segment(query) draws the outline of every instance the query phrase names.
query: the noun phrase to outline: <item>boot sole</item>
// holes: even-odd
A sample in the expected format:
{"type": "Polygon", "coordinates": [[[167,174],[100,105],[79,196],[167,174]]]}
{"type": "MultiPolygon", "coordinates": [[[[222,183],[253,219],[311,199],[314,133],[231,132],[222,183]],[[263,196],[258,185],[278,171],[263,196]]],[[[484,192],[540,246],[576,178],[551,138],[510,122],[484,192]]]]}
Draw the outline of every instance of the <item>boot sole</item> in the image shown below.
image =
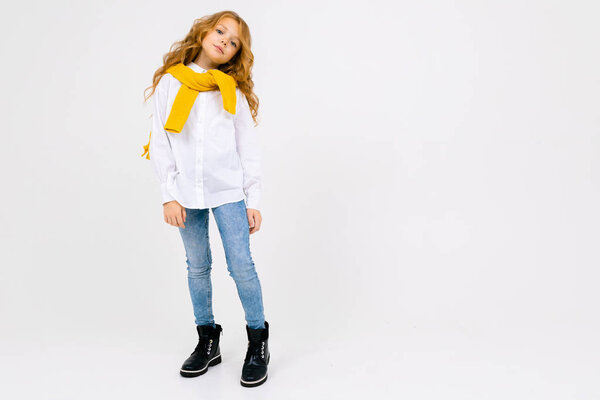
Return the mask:
{"type": "Polygon", "coordinates": [[[202,375],[207,372],[209,366],[213,366],[218,364],[222,362],[221,354],[219,354],[209,361],[205,367],[203,369],[191,371],[189,370],[180,369],[180,372],[181,376],[188,377],[196,377],[202,375]]]}
{"type": "Polygon", "coordinates": [[[268,374],[267,375],[259,380],[253,381],[245,381],[241,379],[240,382],[242,386],[247,387],[254,387],[258,386],[262,384],[267,380],[268,374]]]}

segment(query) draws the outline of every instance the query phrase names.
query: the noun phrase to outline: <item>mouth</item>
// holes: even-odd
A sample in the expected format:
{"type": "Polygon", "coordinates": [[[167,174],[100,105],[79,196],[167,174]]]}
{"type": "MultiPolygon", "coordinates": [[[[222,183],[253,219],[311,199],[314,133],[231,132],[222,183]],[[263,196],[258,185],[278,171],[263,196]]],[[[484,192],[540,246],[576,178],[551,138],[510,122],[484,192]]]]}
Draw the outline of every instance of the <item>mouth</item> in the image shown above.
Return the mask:
{"type": "Polygon", "coordinates": [[[216,45],[214,45],[223,55],[224,53],[221,47],[220,47],[216,45]]]}

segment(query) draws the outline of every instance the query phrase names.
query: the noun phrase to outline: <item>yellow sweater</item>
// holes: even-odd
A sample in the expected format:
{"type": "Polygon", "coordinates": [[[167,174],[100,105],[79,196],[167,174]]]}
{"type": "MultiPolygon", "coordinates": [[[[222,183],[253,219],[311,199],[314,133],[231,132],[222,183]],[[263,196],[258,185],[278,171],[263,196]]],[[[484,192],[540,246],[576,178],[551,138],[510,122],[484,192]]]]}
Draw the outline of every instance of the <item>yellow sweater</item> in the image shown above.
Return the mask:
{"type": "MultiPolygon", "coordinates": [[[[178,91],[169,115],[165,124],[164,129],[169,132],[176,133],[180,133],[190,113],[192,107],[200,91],[220,90],[222,95],[224,109],[230,113],[235,115],[236,105],[236,90],[237,82],[233,77],[217,69],[212,69],[202,73],[196,72],[181,62],[168,68],[166,72],[170,73],[178,80],[182,83],[178,91]]],[[[148,144],[144,146],[144,152],[142,158],[145,154],[147,159],[150,159],[149,150],[150,140],[152,131],[150,134],[148,144]]]]}

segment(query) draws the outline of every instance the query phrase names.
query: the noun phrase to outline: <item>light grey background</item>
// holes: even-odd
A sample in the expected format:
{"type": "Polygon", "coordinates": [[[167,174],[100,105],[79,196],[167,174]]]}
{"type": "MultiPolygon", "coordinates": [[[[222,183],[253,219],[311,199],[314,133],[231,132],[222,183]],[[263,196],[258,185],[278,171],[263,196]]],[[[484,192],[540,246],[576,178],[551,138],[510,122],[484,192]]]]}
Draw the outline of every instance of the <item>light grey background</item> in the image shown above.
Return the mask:
{"type": "Polygon", "coordinates": [[[290,399],[312,398],[503,399],[599,399],[599,295],[600,105],[599,6],[595,1],[286,1],[145,1],[38,1],[6,4],[1,15],[2,71],[2,176],[0,302],[0,396],[4,398],[84,399],[247,398],[290,399]],[[194,380],[180,377],[177,371],[197,341],[187,286],[184,249],[177,228],[164,223],[158,183],[149,161],[141,157],[150,127],[150,103],[143,104],[143,93],[172,43],[184,37],[195,18],[224,9],[237,10],[252,28],[263,162],[262,230],[251,236],[251,249],[263,288],[266,319],[271,323],[269,380],[257,389],[238,385],[246,343],[243,309],[226,266],[221,241],[211,212],[215,320],[223,325],[222,363],[194,380]]]}

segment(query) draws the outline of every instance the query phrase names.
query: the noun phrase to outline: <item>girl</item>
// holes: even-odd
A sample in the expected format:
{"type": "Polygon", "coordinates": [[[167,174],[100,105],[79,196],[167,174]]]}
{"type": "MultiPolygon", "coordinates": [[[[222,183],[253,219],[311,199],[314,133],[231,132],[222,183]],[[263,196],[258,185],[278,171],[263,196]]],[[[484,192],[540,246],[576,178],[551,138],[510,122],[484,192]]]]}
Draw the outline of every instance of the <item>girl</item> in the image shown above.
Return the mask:
{"type": "Polygon", "coordinates": [[[249,248],[249,236],[260,229],[262,218],[258,209],[261,195],[260,154],[258,138],[253,126],[256,122],[258,100],[252,89],[254,84],[250,76],[254,58],[251,49],[251,36],[246,22],[234,11],[223,11],[196,20],[185,38],[175,43],[163,58],[163,65],[154,73],[150,96],[154,94],[152,129],[143,156],[151,160],[160,184],[165,222],[179,228],[186,254],[188,283],[199,340],[194,350],[179,369],[182,376],[192,377],[204,374],[208,368],[221,362],[219,339],[223,327],[215,323],[212,311],[211,256],[208,233],[209,209],[213,212],[224,248],[229,275],[234,279],[245,314],[248,345],[240,380],[242,387],[258,386],[266,381],[270,353],[268,348],[269,326],[264,317],[261,286],[249,248]]]}

